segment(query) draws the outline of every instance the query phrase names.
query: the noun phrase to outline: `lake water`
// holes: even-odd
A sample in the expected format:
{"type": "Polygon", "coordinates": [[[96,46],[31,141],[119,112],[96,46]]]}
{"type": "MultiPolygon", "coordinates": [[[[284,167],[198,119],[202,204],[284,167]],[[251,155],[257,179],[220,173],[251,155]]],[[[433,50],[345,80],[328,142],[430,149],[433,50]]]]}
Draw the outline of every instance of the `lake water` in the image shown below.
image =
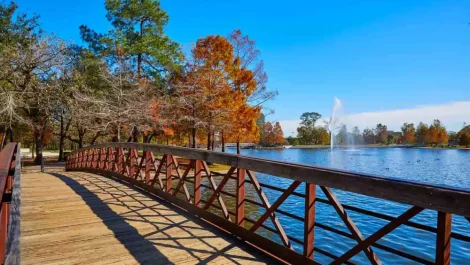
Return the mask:
{"type": "MultiPolygon", "coordinates": [[[[241,150],[243,155],[266,158],[276,160],[323,166],[408,180],[455,187],[462,189],[470,190],[470,151],[466,150],[389,148],[366,148],[357,150],[343,149],[336,149],[333,153],[326,149],[245,150],[241,150]]],[[[377,242],[379,243],[430,261],[434,259],[436,235],[433,233],[405,226],[401,226],[377,242]]],[[[410,206],[333,189],[341,203],[393,216],[397,216],[407,210],[410,206]]],[[[356,244],[356,241],[316,227],[315,232],[315,246],[339,257],[356,244]]],[[[348,213],[365,238],[370,235],[388,223],[388,221],[349,211],[348,213]]],[[[331,206],[317,202],[316,222],[327,225],[348,233],[349,231],[331,206]]],[[[470,243],[452,238],[451,247],[451,260],[453,264],[470,264],[470,243]]],[[[279,220],[289,236],[303,240],[303,223],[289,217],[277,214],[279,220]]],[[[299,216],[304,216],[304,200],[298,197],[290,196],[282,205],[280,209],[299,216]]],[[[411,260],[397,256],[373,247],[373,249],[382,262],[386,264],[414,264],[411,260]]],[[[453,216],[452,232],[470,236],[470,222],[459,216],[453,216]]],[[[286,179],[260,174],[256,174],[260,182],[280,187],[286,188],[293,182],[286,179]]],[[[426,210],[414,217],[411,221],[431,226],[436,227],[436,212],[426,210]]],[[[257,220],[265,210],[247,203],[246,214],[252,219],[257,220]]],[[[358,264],[369,264],[367,258],[362,251],[349,261],[358,264]]],[[[267,189],[263,189],[272,204],[282,193],[267,189]]],[[[279,237],[265,229],[259,229],[259,233],[280,243],[279,237]]],[[[314,259],[323,264],[330,263],[332,259],[317,252],[314,259]]],[[[256,192],[251,188],[247,188],[247,198],[260,202],[256,192]]],[[[229,182],[224,189],[234,191],[234,183],[229,182]]],[[[301,185],[296,191],[304,194],[305,186],[301,185]]],[[[294,247],[297,251],[302,252],[302,247],[294,243],[294,247]]],[[[326,198],[319,188],[316,196],[326,198]]],[[[264,224],[274,229],[269,218],[264,224]]],[[[227,203],[228,208],[234,210],[234,203],[227,203]]],[[[229,148],[229,152],[236,151],[229,148]]]]}

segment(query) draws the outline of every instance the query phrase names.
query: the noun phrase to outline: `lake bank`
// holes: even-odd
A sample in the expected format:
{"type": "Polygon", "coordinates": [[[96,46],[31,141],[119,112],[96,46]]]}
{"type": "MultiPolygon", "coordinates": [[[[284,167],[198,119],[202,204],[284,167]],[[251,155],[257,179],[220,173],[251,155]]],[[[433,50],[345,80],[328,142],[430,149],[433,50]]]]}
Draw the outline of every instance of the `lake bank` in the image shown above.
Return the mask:
{"type": "MultiPolygon", "coordinates": [[[[448,147],[434,146],[436,147],[428,146],[421,146],[399,145],[390,145],[372,144],[367,145],[357,145],[353,146],[345,145],[335,145],[334,148],[352,149],[363,148],[405,148],[428,149],[447,149],[454,150],[452,149],[463,150],[470,150],[470,147],[448,147]]],[[[328,145],[298,145],[294,146],[288,145],[283,146],[271,147],[259,147],[254,149],[263,150],[269,150],[290,149],[328,149],[331,147],[328,145]]]]}

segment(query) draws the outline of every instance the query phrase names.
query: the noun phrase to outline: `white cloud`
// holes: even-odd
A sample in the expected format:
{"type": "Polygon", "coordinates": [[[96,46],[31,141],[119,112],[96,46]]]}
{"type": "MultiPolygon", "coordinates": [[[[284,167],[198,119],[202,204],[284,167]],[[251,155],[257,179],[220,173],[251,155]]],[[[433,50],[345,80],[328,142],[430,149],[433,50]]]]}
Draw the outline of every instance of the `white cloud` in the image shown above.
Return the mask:
{"type": "MultiPolygon", "coordinates": [[[[353,126],[358,126],[361,130],[365,128],[374,128],[378,122],[387,125],[390,130],[400,130],[401,126],[404,122],[413,123],[416,125],[421,121],[429,124],[435,119],[439,119],[446,127],[450,131],[459,131],[464,122],[470,122],[470,101],[461,101],[444,104],[434,105],[417,106],[413,108],[384,111],[358,113],[346,115],[340,118],[340,123],[344,123],[350,128],[353,126]]],[[[296,129],[300,121],[301,120],[285,120],[280,122],[286,136],[296,135],[296,129]]]]}

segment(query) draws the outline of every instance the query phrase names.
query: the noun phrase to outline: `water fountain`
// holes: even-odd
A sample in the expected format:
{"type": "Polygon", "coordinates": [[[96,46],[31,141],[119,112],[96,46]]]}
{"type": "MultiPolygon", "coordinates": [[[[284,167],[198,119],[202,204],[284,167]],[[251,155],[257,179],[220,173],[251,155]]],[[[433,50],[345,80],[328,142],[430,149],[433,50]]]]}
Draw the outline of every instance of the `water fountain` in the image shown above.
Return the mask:
{"type": "Polygon", "coordinates": [[[334,102],[333,106],[332,113],[330,120],[328,124],[328,128],[330,132],[330,151],[333,151],[334,143],[334,130],[335,132],[338,128],[339,122],[339,113],[342,107],[341,101],[336,97],[334,97],[334,102]]]}

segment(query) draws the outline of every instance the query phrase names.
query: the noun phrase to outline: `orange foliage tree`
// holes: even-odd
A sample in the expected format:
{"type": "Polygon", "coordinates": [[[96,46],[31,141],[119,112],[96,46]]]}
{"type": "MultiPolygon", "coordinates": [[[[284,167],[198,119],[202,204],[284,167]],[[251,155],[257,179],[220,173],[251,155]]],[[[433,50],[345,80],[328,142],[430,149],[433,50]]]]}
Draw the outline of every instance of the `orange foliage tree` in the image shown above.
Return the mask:
{"type": "Polygon", "coordinates": [[[427,144],[447,144],[448,142],[448,136],[447,132],[445,128],[440,121],[440,120],[436,119],[426,132],[424,136],[424,142],[427,144]]]}
{"type": "Polygon", "coordinates": [[[252,142],[257,143],[259,140],[260,131],[256,122],[259,117],[261,113],[261,107],[252,107],[246,104],[244,104],[239,107],[232,110],[228,116],[230,120],[229,121],[229,133],[225,135],[222,130],[221,135],[223,142],[225,142],[225,138],[226,136],[228,141],[237,143],[237,153],[240,154],[240,142],[252,142]]]}
{"type": "Polygon", "coordinates": [[[413,144],[415,141],[415,135],[416,131],[413,123],[404,123],[402,127],[401,127],[403,135],[403,141],[408,144],[413,144]]]}
{"type": "Polygon", "coordinates": [[[261,114],[260,99],[266,99],[271,97],[272,93],[267,92],[265,84],[268,79],[263,69],[262,62],[257,60],[259,53],[254,46],[254,42],[247,37],[242,35],[240,31],[235,31],[228,39],[221,36],[209,36],[198,40],[192,50],[192,59],[186,66],[184,71],[173,78],[170,93],[165,100],[166,104],[154,108],[159,112],[163,112],[180,126],[184,127],[183,131],[190,134],[192,148],[198,147],[196,142],[207,144],[207,149],[213,148],[216,134],[222,142],[223,151],[226,140],[239,143],[242,141],[259,142],[259,130],[256,121],[261,114]],[[206,135],[205,140],[201,136],[202,132],[206,135]],[[167,110],[157,110],[163,108],[167,110]]]}
{"type": "Polygon", "coordinates": [[[284,135],[282,129],[282,128],[279,122],[276,122],[274,125],[270,122],[266,122],[263,128],[263,138],[262,140],[265,145],[269,146],[280,145],[284,143],[285,142],[284,135]]]}
{"type": "Polygon", "coordinates": [[[192,51],[197,73],[198,81],[198,88],[203,92],[205,104],[200,110],[203,115],[204,128],[207,134],[207,149],[211,150],[211,143],[213,142],[216,128],[222,127],[227,119],[221,118],[227,115],[230,111],[233,98],[233,94],[228,82],[230,74],[233,68],[232,64],[234,60],[233,53],[233,47],[227,39],[219,35],[217,36],[210,36],[198,40],[192,51]]]}

